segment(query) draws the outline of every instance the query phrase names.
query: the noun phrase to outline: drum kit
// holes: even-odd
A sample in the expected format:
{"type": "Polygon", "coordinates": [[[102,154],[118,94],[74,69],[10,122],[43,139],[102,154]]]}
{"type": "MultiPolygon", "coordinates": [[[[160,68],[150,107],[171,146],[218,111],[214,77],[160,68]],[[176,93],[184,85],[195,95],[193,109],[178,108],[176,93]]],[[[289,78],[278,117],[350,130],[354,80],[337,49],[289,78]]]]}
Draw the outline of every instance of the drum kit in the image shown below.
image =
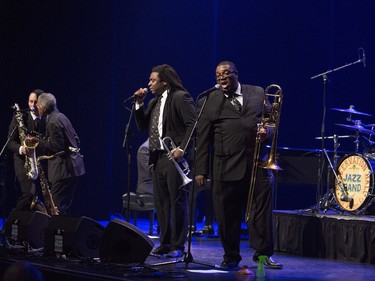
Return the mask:
{"type": "MultiPolygon", "coordinates": [[[[371,205],[375,199],[374,190],[374,180],[375,154],[372,150],[372,147],[375,147],[375,142],[371,140],[371,136],[375,136],[375,124],[364,124],[359,120],[352,120],[352,115],[373,116],[370,114],[355,110],[353,105],[346,109],[334,108],[330,109],[350,114],[347,119],[352,124],[334,124],[348,130],[354,131],[356,135],[336,136],[324,137],[324,139],[333,139],[334,143],[333,158],[333,165],[324,149],[325,154],[335,178],[334,189],[330,191],[334,194],[334,199],[342,210],[358,215],[364,213],[371,205]],[[355,152],[344,156],[337,163],[337,148],[339,147],[338,138],[355,138],[355,152]],[[359,152],[360,144],[363,146],[362,153],[359,152]]],[[[329,198],[331,194],[326,194],[323,198],[329,198]]],[[[315,139],[321,139],[320,137],[315,139]]]]}

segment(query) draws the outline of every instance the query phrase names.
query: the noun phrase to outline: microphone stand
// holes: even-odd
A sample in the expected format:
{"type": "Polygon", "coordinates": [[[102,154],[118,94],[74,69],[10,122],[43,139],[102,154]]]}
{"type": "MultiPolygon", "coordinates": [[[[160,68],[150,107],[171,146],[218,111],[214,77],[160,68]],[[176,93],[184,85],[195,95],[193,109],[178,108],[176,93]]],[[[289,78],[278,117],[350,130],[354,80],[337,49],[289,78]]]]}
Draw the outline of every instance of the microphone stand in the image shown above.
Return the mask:
{"type": "MultiPolygon", "coordinates": [[[[134,114],[135,108],[135,99],[133,99],[132,102],[132,106],[130,110],[130,114],[128,122],[125,129],[123,144],[123,148],[126,148],[127,154],[128,166],[128,170],[127,177],[128,175],[127,192],[127,200],[126,221],[129,222],[130,220],[130,199],[131,179],[131,140],[130,142],[132,135],[130,128],[131,121],[134,114]]],[[[123,102],[125,102],[130,99],[128,99],[123,102]]]]}
{"type": "MultiPolygon", "coordinates": [[[[3,212],[2,219],[2,227],[1,234],[3,234],[3,232],[5,225],[5,215],[6,211],[5,204],[6,200],[5,199],[6,194],[5,187],[5,171],[4,174],[4,182],[2,185],[2,214],[3,212]]],[[[8,144],[10,140],[18,126],[16,125],[15,125],[8,137],[0,153],[0,159],[2,159],[4,151],[8,144]]],[[[1,165],[0,169],[2,167],[1,165]]],[[[0,183],[1,186],[1,182],[0,183]]],[[[0,180],[1,181],[1,178],[0,180]]]]}
{"type": "MultiPolygon", "coordinates": [[[[326,157],[332,171],[335,177],[337,185],[340,190],[342,194],[341,193],[341,198],[343,198],[346,196],[349,198],[349,197],[346,185],[343,182],[338,176],[333,165],[330,160],[326,150],[324,150],[324,153],[326,157]]],[[[352,198],[350,201],[348,198],[349,202],[352,202],[352,198]]],[[[348,200],[344,200],[342,199],[342,201],[346,201],[348,200]]],[[[332,192],[333,194],[333,190],[331,188],[332,192]]]]}
{"type": "MultiPolygon", "coordinates": [[[[192,187],[190,190],[189,199],[190,197],[190,205],[189,224],[188,245],[188,249],[186,253],[184,253],[184,255],[183,259],[179,260],[164,262],[153,264],[151,265],[154,266],[158,266],[171,264],[175,264],[184,262],[187,268],[189,263],[193,263],[219,269],[222,269],[220,265],[213,264],[205,262],[194,260],[194,259],[191,253],[191,249],[193,224],[193,219],[194,221],[193,214],[196,213],[192,211],[194,207],[194,195],[195,185],[193,181],[192,187]]],[[[207,95],[204,100],[201,108],[199,112],[190,135],[187,143],[184,150],[186,149],[194,132],[195,131],[199,120],[207,101],[208,95],[207,95]]],[[[197,97],[197,101],[199,98],[202,94],[197,97]]]]}
{"type": "MultiPolygon", "coordinates": [[[[325,143],[324,145],[325,136],[326,102],[326,86],[327,82],[330,82],[327,75],[334,72],[338,71],[353,65],[360,63],[365,63],[364,58],[364,54],[362,57],[355,61],[338,67],[333,69],[328,70],[324,72],[311,77],[311,80],[321,77],[323,82],[323,112],[321,128],[321,158],[319,168],[318,181],[318,195],[321,199],[319,199],[317,209],[321,209],[322,207],[321,202],[326,200],[322,200],[321,195],[322,195],[323,191],[322,176],[324,168],[325,160],[323,153],[325,150],[325,143]]],[[[329,187],[327,183],[327,189],[326,194],[322,197],[325,198],[329,193],[329,187]]],[[[362,49],[363,48],[359,48],[359,50],[362,49]]]]}

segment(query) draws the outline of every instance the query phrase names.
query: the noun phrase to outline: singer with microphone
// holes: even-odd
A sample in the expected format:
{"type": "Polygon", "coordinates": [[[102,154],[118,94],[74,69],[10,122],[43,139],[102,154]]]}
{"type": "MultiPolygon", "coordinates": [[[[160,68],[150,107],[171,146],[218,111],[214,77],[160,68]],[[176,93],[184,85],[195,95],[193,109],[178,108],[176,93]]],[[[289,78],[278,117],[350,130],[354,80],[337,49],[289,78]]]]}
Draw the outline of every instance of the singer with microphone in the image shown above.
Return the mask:
{"type": "MultiPolygon", "coordinates": [[[[7,147],[13,154],[15,176],[17,180],[15,183],[17,192],[21,193],[17,200],[16,208],[20,210],[30,210],[30,205],[39,187],[39,181],[28,178],[25,167],[25,156],[28,152],[28,148],[21,142],[18,127],[18,123],[14,114],[9,126],[9,130],[8,134],[9,140],[7,147]]],[[[33,132],[36,134],[44,135],[45,127],[45,119],[40,116],[36,106],[39,95],[43,93],[43,90],[39,89],[35,89],[29,94],[28,101],[28,108],[19,110],[22,114],[23,123],[28,132],[33,132]]],[[[36,152],[37,156],[42,154],[40,147],[36,147],[36,152]]],[[[12,107],[13,109],[17,108],[12,107]]]]}
{"type": "MultiPolygon", "coordinates": [[[[241,225],[243,219],[243,210],[246,206],[250,184],[255,146],[257,134],[257,125],[262,115],[265,94],[263,88],[238,82],[238,72],[234,63],[230,61],[221,61],[216,68],[216,80],[221,88],[214,90],[207,95],[205,105],[198,122],[195,164],[195,181],[198,186],[203,185],[207,176],[211,175],[213,201],[219,233],[224,252],[221,268],[228,270],[237,270],[241,259],[240,251],[241,225]]],[[[253,256],[254,262],[259,262],[259,256],[266,256],[265,267],[276,269],[282,269],[282,264],[273,260],[272,199],[272,175],[269,170],[259,168],[257,175],[257,183],[254,189],[254,198],[251,210],[251,218],[248,226],[250,234],[250,246],[256,250],[253,256]]],[[[260,132],[261,151],[260,160],[266,155],[266,143],[271,139],[272,128],[263,128],[260,132]]],[[[265,109],[269,111],[271,106],[267,99],[265,109]]],[[[198,107],[204,102],[198,101],[198,107]]]]}
{"type": "Polygon", "coordinates": [[[135,117],[138,129],[149,131],[150,165],[153,165],[153,185],[156,209],[160,230],[160,245],[153,251],[153,255],[175,258],[183,256],[187,237],[188,227],[187,195],[185,189],[181,187],[183,181],[173,161],[169,159],[161,141],[165,137],[171,138],[177,148],[171,150],[172,157],[177,161],[183,157],[188,163],[192,171],[194,140],[190,136],[196,120],[196,109],[194,101],[183,85],[180,78],[174,68],[166,64],[162,64],[152,68],[149,80],[148,87],[154,96],[148,103],[147,108],[143,105],[148,90],[141,88],[134,93],[135,105],[135,117]]]}

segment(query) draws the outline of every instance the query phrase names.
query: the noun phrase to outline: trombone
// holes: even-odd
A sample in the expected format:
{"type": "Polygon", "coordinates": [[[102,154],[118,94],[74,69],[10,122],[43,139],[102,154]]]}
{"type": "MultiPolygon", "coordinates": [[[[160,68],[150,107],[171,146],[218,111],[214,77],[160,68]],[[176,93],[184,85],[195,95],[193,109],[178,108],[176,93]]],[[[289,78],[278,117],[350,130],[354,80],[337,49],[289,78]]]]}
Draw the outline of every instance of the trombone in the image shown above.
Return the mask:
{"type": "Polygon", "coordinates": [[[172,154],[172,151],[177,148],[175,144],[171,138],[167,136],[160,140],[164,148],[167,152],[167,155],[168,159],[172,161],[180,175],[182,179],[182,184],[180,188],[192,182],[192,179],[188,178],[187,176],[190,172],[190,170],[188,162],[183,158],[180,159],[176,161],[172,154]]]}
{"type": "Polygon", "coordinates": [[[266,169],[275,170],[282,170],[278,164],[276,160],[276,154],[278,131],[279,127],[280,115],[282,105],[283,93],[280,85],[272,84],[265,89],[265,92],[262,111],[262,116],[259,124],[257,133],[256,138],[252,171],[249,192],[245,217],[246,222],[250,221],[250,216],[254,192],[257,177],[257,173],[258,167],[266,169]],[[268,159],[260,164],[259,160],[259,156],[261,147],[261,128],[274,128],[274,134],[273,134],[271,147],[268,159]],[[267,105],[269,97],[273,98],[273,103],[272,101],[270,112],[266,112],[267,105]]]}

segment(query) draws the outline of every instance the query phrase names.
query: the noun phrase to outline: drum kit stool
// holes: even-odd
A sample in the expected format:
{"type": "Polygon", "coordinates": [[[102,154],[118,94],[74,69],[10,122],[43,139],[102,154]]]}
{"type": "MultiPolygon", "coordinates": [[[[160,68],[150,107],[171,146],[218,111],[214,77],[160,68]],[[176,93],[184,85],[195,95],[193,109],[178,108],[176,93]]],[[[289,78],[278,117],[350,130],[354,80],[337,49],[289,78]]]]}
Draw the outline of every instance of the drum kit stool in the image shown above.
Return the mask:
{"type": "MultiPolygon", "coordinates": [[[[352,114],[358,115],[371,116],[371,114],[366,113],[355,110],[352,104],[348,109],[330,108],[333,110],[348,113],[347,121],[351,122],[351,124],[334,124],[340,127],[350,130],[355,131],[355,135],[344,135],[342,136],[336,135],[324,137],[324,139],[332,139],[334,143],[333,158],[333,164],[324,148],[322,149],[329,166],[328,171],[333,173],[335,180],[334,188],[330,188],[328,183],[327,193],[320,199],[317,206],[311,208],[306,211],[315,211],[318,209],[326,210],[331,209],[340,213],[349,212],[356,215],[363,214],[371,205],[375,199],[375,195],[373,195],[374,183],[375,154],[371,150],[371,146],[374,146],[375,142],[370,139],[375,135],[375,124],[364,125],[360,120],[352,120],[352,114]],[[338,162],[339,157],[337,154],[338,147],[340,146],[339,140],[345,138],[354,138],[355,152],[345,156],[338,162]],[[363,153],[359,153],[360,144],[364,146],[363,153]]],[[[322,137],[316,137],[316,139],[322,139],[322,137]]]]}

